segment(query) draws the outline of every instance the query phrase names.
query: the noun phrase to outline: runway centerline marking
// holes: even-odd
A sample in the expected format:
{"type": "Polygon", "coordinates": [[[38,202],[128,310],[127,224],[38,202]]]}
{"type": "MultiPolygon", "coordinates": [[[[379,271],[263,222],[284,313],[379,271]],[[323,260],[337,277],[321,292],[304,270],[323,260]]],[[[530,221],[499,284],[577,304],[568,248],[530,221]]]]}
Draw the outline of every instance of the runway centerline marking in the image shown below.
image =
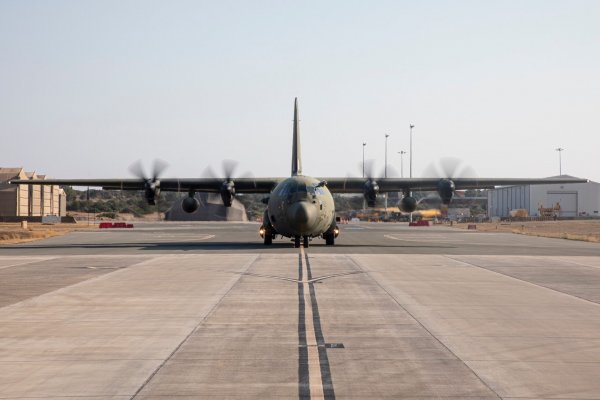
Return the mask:
{"type": "MultiPolygon", "coordinates": [[[[323,336],[314,285],[315,280],[313,279],[309,260],[302,246],[300,247],[299,258],[299,276],[298,280],[299,314],[298,328],[299,342],[299,364],[298,369],[299,397],[303,399],[326,399],[333,400],[335,397],[327,353],[327,345],[323,336]]],[[[341,344],[337,346],[331,348],[343,348],[341,344]]]]}

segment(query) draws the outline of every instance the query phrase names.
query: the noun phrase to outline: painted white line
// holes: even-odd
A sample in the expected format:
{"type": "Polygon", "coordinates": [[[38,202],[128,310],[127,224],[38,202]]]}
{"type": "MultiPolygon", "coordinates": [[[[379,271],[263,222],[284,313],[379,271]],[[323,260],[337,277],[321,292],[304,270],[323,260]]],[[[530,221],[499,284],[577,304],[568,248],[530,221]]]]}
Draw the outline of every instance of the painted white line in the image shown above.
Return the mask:
{"type": "Polygon", "coordinates": [[[437,242],[452,243],[465,242],[461,239],[444,239],[437,237],[426,236],[418,238],[413,236],[408,238],[399,238],[392,235],[384,235],[386,238],[394,240],[410,242],[437,242]]]}
{"type": "Polygon", "coordinates": [[[58,257],[30,257],[26,257],[21,259],[20,260],[16,258],[12,257],[8,257],[8,259],[15,259],[20,261],[18,261],[8,265],[0,266],[0,270],[9,268],[17,266],[21,266],[37,262],[50,260],[58,257]]]}
{"type": "Polygon", "coordinates": [[[305,326],[306,334],[306,342],[308,354],[308,363],[310,394],[310,399],[324,399],[324,391],[322,383],[322,376],[317,344],[316,334],[313,319],[312,304],[308,276],[308,270],[306,262],[304,249],[301,245],[300,251],[302,266],[302,281],[304,293],[305,326]]]}

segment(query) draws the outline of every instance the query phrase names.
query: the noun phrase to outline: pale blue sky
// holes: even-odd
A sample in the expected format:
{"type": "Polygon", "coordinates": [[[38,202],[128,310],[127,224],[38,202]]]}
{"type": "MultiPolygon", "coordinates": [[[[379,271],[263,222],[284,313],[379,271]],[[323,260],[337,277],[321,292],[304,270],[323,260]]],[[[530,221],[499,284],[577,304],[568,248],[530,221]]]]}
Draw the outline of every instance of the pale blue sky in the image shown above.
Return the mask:
{"type": "Polygon", "coordinates": [[[257,176],[289,176],[293,98],[298,96],[300,104],[304,173],[323,176],[359,175],[363,141],[367,141],[366,154],[383,168],[385,133],[389,133],[388,161],[400,170],[399,150],[408,150],[409,123],[414,123],[414,172],[418,177],[430,163],[444,156],[458,156],[484,177],[540,177],[558,174],[558,156],[554,148],[563,146],[563,172],[600,181],[600,1],[333,1],[325,2],[269,1],[0,1],[0,166],[21,166],[60,178],[129,177],[128,166],[139,158],[148,164],[155,156],[170,162],[165,176],[199,177],[208,165],[219,171],[221,160],[233,158],[240,162],[240,172],[251,171],[257,176]]]}

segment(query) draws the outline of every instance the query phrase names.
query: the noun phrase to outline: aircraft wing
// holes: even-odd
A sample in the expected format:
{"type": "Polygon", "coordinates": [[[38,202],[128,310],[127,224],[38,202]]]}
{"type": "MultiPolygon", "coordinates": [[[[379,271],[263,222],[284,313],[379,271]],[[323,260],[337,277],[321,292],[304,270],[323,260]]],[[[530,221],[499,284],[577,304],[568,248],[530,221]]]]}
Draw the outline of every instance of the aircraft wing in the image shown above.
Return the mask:
{"type": "MultiPolygon", "coordinates": [[[[42,180],[13,180],[9,183],[15,184],[46,185],[73,186],[86,187],[99,187],[106,190],[145,190],[146,181],[139,179],[46,179],[42,180]]],[[[222,186],[223,182],[227,182],[225,178],[168,178],[159,180],[159,186],[161,191],[176,191],[186,192],[191,190],[195,192],[219,192],[222,186]]],[[[239,178],[234,180],[236,193],[269,193],[283,178],[239,178]]]]}
{"type": "MultiPolygon", "coordinates": [[[[457,190],[474,189],[489,189],[499,186],[530,185],[531,184],[554,184],[585,183],[589,181],[587,179],[571,178],[544,178],[536,179],[508,178],[451,178],[457,190]]],[[[371,178],[376,182],[379,187],[379,192],[398,192],[406,190],[417,191],[430,191],[437,190],[439,183],[442,178],[371,178]]],[[[327,186],[332,193],[362,193],[369,178],[318,178],[318,179],[327,181],[327,186]]]]}

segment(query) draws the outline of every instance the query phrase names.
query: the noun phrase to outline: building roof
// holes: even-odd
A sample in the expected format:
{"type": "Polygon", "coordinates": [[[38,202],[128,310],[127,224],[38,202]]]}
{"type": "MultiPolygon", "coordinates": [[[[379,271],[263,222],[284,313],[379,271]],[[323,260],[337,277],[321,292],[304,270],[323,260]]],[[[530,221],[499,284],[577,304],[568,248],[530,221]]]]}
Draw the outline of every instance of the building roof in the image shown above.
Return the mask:
{"type": "Polygon", "coordinates": [[[12,179],[18,178],[22,179],[26,179],[28,177],[27,176],[24,171],[23,168],[0,168],[0,182],[6,182],[12,179]]]}

